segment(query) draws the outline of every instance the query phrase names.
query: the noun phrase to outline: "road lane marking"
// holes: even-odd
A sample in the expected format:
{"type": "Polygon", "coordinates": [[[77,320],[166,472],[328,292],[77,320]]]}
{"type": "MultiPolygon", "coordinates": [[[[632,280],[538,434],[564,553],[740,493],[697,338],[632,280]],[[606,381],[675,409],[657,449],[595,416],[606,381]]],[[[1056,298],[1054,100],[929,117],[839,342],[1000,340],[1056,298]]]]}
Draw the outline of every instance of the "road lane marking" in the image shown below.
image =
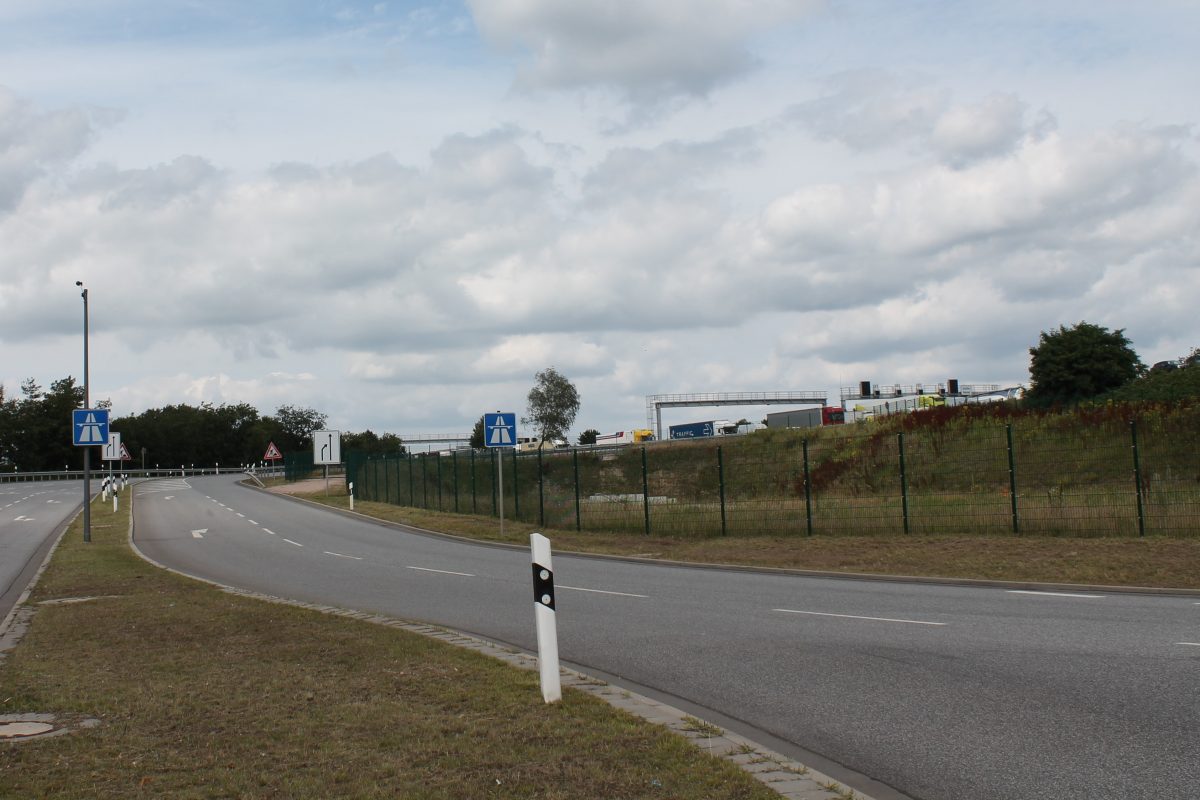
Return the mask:
{"type": "Polygon", "coordinates": [[[305,546],[300,543],[294,541],[287,538],[283,538],[284,541],[299,547],[305,546]]]}
{"type": "Polygon", "coordinates": [[[251,524],[257,526],[260,524],[255,521],[251,519],[246,520],[251,524]]]}
{"type": "Polygon", "coordinates": [[[629,593],[585,588],[563,585],[558,585],[557,588],[592,593],[638,598],[649,599],[647,595],[629,593]]]}
{"type": "Polygon", "coordinates": [[[342,554],[330,551],[324,551],[324,553],[333,556],[350,559],[357,560],[363,560],[363,558],[359,557],[342,554]]]}
{"type": "Polygon", "coordinates": [[[413,566],[407,566],[408,569],[435,573],[448,574],[466,577],[475,577],[474,574],[444,570],[425,568],[413,566]]]}
{"type": "Polygon", "coordinates": [[[207,533],[208,529],[198,529],[196,530],[192,530],[191,534],[194,538],[199,539],[204,538],[203,534],[207,533]]]}
{"type": "Polygon", "coordinates": [[[1194,642],[1177,642],[1176,645],[1189,646],[1195,646],[1200,647],[1200,643],[1194,642]]]}
{"type": "Polygon", "coordinates": [[[263,531],[271,535],[276,535],[274,531],[271,530],[264,527],[263,531]]]}
{"type": "Polygon", "coordinates": [[[772,610],[779,612],[841,618],[900,623],[933,626],[944,626],[948,623],[922,621],[905,619],[886,618],[819,612],[777,608],[772,610]]]}
{"type": "Polygon", "coordinates": [[[1055,597],[1077,598],[1090,599],[1103,599],[1107,596],[1102,595],[1086,594],[1076,594],[1057,592],[1026,590],[1007,590],[1007,593],[1014,594],[1031,595],[1055,597]]]}
{"type": "Polygon", "coordinates": [[[237,515],[238,516],[242,518],[245,518],[245,515],[239,512],[235,512],[237,515]]]}

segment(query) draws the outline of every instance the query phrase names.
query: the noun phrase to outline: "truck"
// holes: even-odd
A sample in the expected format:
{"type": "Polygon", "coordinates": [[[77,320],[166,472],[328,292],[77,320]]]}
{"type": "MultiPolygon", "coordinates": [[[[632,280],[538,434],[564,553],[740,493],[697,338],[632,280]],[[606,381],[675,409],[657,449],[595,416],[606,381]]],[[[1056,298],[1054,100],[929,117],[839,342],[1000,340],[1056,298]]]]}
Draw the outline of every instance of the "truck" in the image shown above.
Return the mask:
{"type": "Polygon", "coordinates": [[[738,425],[728,420],[711,420],[669,426],[669,438],[673,440],[680,439],[701,438],[736,434],[738,425]]]}
{"type": "Polygon", "coordinates": [[[838,406],[823,406],[818,408],[799,409],[767,414],[767,428],[805,428],[845,424],[845,410],[838,406]]]}
{"type": "Polygon", "coordinates": [[[627,431],[619,431],[614,433],[597,435],[595,443],[596,446],[609,446],[642,443],[654,440],[654,432],[649,429],[632,429],[627,431]]]}

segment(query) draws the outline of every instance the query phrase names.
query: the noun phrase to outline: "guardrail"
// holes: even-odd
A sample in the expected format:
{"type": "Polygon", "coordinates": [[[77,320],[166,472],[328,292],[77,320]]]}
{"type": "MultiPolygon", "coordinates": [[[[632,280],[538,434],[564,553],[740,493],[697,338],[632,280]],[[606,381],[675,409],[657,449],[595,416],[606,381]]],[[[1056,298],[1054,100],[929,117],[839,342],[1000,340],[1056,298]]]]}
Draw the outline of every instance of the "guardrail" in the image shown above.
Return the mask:
{"type": "MultiPolygon", "coordinates": [[[[198,475],[229,474],[237,474],[254,470],[261,477],[283,475],[283,466],[248,470],[241,467],[194,467],[188,466],[173,469],[128,469],[112,470],[114,472],[136,478],[158,478],[178,476],[183,477],[198,475]]],[[[0,483],[75,480],[82,480],[84,476],[83,470],[21,472],[0,472],[0,483]]],[[[93,479],[101,479],[111,472],[108,468],[97,468],[91,471],[93,479]]]]}

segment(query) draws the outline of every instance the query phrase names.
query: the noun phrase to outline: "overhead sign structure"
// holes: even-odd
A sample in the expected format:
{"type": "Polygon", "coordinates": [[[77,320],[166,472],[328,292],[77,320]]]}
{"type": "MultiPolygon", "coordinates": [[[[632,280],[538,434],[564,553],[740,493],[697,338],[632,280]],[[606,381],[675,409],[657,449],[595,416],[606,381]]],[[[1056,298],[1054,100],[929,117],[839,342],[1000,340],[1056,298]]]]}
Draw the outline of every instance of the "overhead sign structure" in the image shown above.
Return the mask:
{"type": "Polygon", "coordinates": [[[121,434],[117,432],[110,432],[106,443],[102,452],[102,460],[109,461],[117,461],[122,460],[123,448],[121,440],[121,434]]]}
{"type": "Polygon", "coordinates": [[[74,409],[72,413],[72,433],[73,445],[80,446],[106,445],[109,440],[109,411],[105,409],[74,409]]]}
{"type": "Polygon", "coordinates": [[[516,446],[516,414],[512,412],[496,412],[485,414],[484,441],[486,447],[505,447],[512,448],[516,446]]]}
{"type": "Polygon", "coordinates": [[[317,465],[341,464],[340,451],[340,431],[332,430],[325,430],[313,432],[313,463],[317,465]]]}
{"type": "Polygon", "coordinates": [[[281,453],[273,441],[270,442],[263,459],[267,461],[277,460],[281,460],[283,457],[281,453]]]}

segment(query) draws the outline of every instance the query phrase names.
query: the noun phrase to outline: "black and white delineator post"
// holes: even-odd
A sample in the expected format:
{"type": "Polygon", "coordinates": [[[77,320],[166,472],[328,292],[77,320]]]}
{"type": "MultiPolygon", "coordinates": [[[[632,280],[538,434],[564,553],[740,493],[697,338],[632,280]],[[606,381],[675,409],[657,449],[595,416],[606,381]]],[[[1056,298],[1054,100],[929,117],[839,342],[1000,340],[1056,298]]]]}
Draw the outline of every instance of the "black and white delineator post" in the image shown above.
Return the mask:
{"type": "Polygon", "coordinates": [[[348,483],[349,504],[349,508],[352,512],[354,509],[354,485],[353,481],[348,483]]]}
{"type": "Polygon", "coordinates": [[[541,689],[545,703],[559,702],[562,698],[560,681],[553,576],[550,541],[538,532],[530,535],[534,592],[536,628],[541,689]]]}

